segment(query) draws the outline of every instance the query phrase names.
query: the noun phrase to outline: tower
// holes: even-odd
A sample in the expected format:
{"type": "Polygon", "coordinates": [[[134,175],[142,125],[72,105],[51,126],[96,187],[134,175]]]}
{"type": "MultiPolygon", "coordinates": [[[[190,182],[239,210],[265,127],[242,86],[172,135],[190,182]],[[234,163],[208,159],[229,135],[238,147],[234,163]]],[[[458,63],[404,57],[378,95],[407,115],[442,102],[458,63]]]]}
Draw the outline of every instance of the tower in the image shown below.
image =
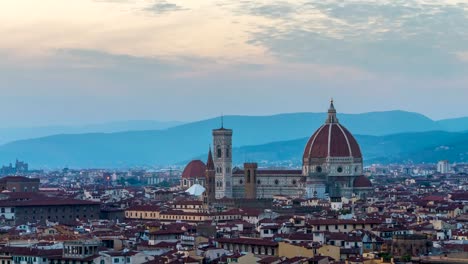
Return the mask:
{"type": "Polygon", "coordinates": [[[216,199],[220,199],[224,197],[228,198],[232,198],[232,137],[233,131],[230,129],[225,129],[222,124],[221,128],[213,130],[213,142],[214,156],[215,178],[215,195],[216,199]]]}
{"type": "Polygon", "coordinates": [[[205,182],[205,186],[204,203],[206,208],[208,208],[211,203],[215,200],[215,168],[212,154],[211,147],[210,147],[208,155],[207,164],[206,162],[205,182]]]}
{"type": "Polygon", "coordinates": [[[256,185],[257,183],[257,170],[258,166],[257,163],[244,163],[244,172],[245,192],[245,198],[248,199],[256,199],[257,197],[256,191],[257,187],[256,185]]]}

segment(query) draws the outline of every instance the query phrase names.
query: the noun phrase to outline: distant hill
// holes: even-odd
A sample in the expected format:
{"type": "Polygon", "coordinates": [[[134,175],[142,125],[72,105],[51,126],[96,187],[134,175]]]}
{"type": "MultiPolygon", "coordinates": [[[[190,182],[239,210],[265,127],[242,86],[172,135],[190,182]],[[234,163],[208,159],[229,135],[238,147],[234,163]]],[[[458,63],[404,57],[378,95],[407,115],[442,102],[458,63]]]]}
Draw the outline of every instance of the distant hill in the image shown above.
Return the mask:
{"type": "Polygon", "coordinates": [[[131,120],[129,121],[125,121],[102,123],[93,124],[78,126],[51,126],[29,127],[0,128],[0,144],[3,144],[14,141],[42,137],[60,134],[72,134],[95,133],[108,133],[128,131],[159,130],[183,124],[182,122],[172,121],[165,122],[149,120],[131,120]]]}
{"type": "Polygon", "coordinates": [[[448,119],[437,121],[436,122],[441,128],[442,130],[454,132],[464,131],[468,131],[468,117],[464,117],[460,118],[448,119]]]}
{"type": "MultiPolygon", "coordinates": [[[[61,167],[65,166],[76,167],[126,167],[142,165],[167,165],[194,158],[207,151],[211,140],[211,130],[220,126],[219,117],[181,125],[160,130],[134,131],[111,133],[65,134],[11,142],[0,147],[0,162],[6,163],[18,158],[29,162],[33,168],[61,167]]],[[[443,129],[439,123],[419,114],[400,111],[391,111],[360,114],[339,114],[338,118],[353,134],[370,135],[358,137],[368,160],[377,159],[387,156],[381,150],[405,153],[409,150],[419,151],[423,147],[432,147],[426,143],[432,142],[433,136],[428,136],[423,143],[416,133],[414,137],[415,142],[411,142],[412,134],[407,134],[408,141],[400,141],[397,134],[396,143],[392,140],[392,136],[374,140],[375,136],[413,132],[423,132],[443,129]]],[[[308,137],[325,121],[326,113],[296,113],[270,116],[225,116],[224,121],[225,126],[234,129],[233,147],[240,147],[252,145],[256,149],[261,149],[263,144],[278,142],[272,144],[280,144],[280,148],[268,149],[264,152],[270,156],[274,151],[276,155],[301,155],[303,144],[290,151],[283,150],[293,146],[287,146],[280,142],[308,137]]],[[[244,154],[240,152],[237,157],[242,158],[244,154]]],[[[439,140],[445,144],[451,143],[443,142],[447,137],[439,140]]],[[[433,134],[436,139],[438,134],[433,134]]]]}
{"type": "MultiPolygon", "coordinates": [[[[366,163],[399,163],[403,162],[424,163],[434,163],[445,158],[453,162],[468,162],[468,132],[462,133],[458,133],[438,131],[424,132],[407,133],[384,136],[367,136],[357,135],[355,136],[361,147],[364,157],[366,163]]],[[[301,164],[302,156],[306,142],[310,138],[302,138],[296,140],[277,142],[254,146],[246,146],[234,149],[233,152],[234,162],[240,164],[246,161],[261,161],[266,160],[275,162],[282,161],[291,161],[295,164],[301,164]]]]}

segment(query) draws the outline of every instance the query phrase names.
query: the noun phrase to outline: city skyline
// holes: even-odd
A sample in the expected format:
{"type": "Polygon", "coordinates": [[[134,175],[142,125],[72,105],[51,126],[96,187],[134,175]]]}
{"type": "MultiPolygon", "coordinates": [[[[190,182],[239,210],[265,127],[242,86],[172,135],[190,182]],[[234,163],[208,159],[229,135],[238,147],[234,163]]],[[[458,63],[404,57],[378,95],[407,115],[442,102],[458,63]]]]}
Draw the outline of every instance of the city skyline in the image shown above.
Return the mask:
{"type": "Polygon", "coordinates": [[[468,47],[468,4],[455,0],[433,1],[350,1],[344,4],[337,1],[222,1],[144,1],[88,0],[69,2],[50,0],[40,1],[3,1],[0,13],[0,56],[4,59],[0,62],[1,122],[10,126],[75,125],[126,120],[196,121],[225,114],[248,115],[266,115],[297,112],[321,112],[331,96],[340,102],[340,113],[357,113],[398,109],[421,113],[435,120],[468,116],[463,100],[467,97],[468,47]]]}

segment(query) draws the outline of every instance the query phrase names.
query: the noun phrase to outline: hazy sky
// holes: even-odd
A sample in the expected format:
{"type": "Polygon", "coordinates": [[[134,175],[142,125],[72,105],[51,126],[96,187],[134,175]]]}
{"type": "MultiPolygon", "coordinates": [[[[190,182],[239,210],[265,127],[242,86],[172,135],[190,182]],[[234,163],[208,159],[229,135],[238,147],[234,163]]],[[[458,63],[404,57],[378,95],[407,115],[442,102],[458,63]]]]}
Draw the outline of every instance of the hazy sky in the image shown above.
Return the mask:
{"type": "Polygon", "coordinates": [[[129,119],[194,120],[226,114],[269,114],[287,112],[312,112],[325,111],[330,97],[334,97],[338,111],[352,113],[396,109],[419,112],[435,119],[468,115],[468,2],[464,0],[345,0],[295,1],[185,0],[0,0],[0,122],[5,126],[56,124],[76,124],[129,119]]]}

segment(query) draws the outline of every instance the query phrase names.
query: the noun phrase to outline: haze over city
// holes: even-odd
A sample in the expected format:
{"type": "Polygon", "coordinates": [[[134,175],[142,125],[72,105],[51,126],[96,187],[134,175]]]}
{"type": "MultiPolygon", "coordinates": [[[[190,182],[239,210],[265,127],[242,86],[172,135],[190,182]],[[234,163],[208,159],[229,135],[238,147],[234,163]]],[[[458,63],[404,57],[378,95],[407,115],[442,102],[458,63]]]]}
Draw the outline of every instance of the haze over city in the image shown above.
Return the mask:
{"type": "Polygon", "coordinates": [[[210,0],[182,1],[81,0],[77,1],[47,0],[2,1],[0,11],[0,115],[1,127],[56,125],[77,125],[122,120],[193,121],[226,114],[259,115],[294,112],[323,112],[327,102],[332,96],[339,104],[340,113],[356,113],[398,109],[421,113],[433,119],[468,116],[465,104],[468,97],[468,4],[461,0],[359,1],[214,1],[210,0]]]}

